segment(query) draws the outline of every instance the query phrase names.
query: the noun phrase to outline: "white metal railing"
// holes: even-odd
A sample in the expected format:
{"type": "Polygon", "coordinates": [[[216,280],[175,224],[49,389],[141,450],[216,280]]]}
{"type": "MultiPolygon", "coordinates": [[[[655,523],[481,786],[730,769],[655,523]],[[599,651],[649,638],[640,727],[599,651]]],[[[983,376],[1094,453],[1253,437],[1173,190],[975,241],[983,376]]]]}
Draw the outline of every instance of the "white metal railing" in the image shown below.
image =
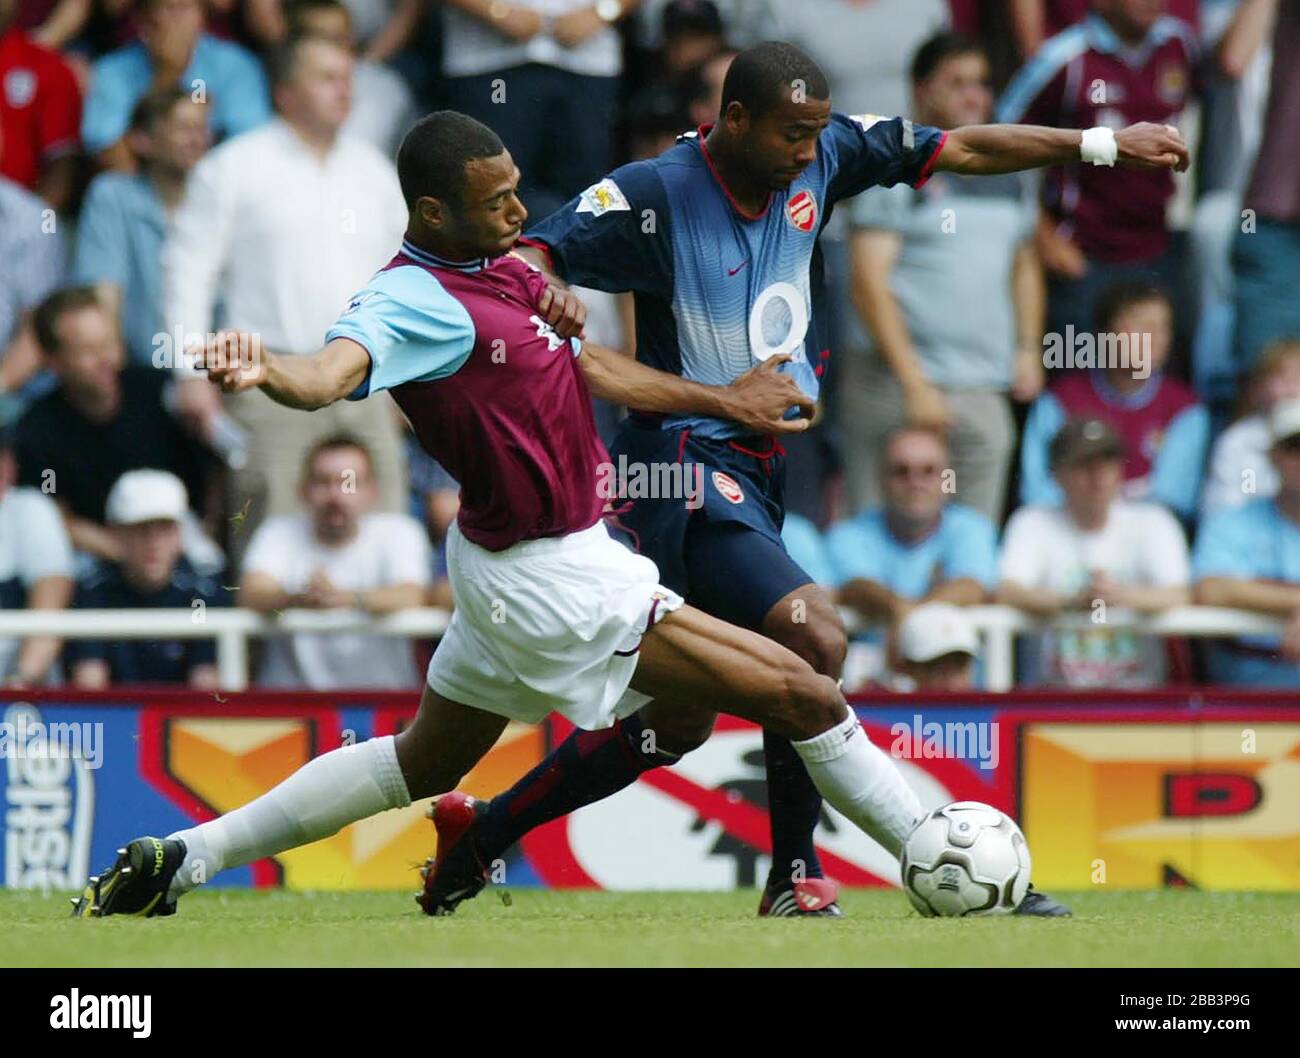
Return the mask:
{"type": "MultiPolygon", "coordinates": [[[[209,607],[203,610],[175,609],[0,611],[0,637],[47,635],[87,639],[215,639],[219,682],[222,690],[242,690],[248,686],[249,639],[299,633],[359,632],[415,638],[436,638],[445,631],[451,614],[443,609],[416,608],[381,617],[350,610],[288,610],[276,617],[265,617],[247,609],[209,607]]],[[[1280,634],[1284,623],[1279,619],[1227,608],[1196,606],[1177,607],[1154,616],[1121,615],[1112,609],[1105,624],[1097,625],[1088,614],[1066,615],[1046,622],[1004,605],[974,606],[966,610],[982,638],[985,687],[991,691],[1006,691],[1014,686],[1014,636],[1052,628],[1108,628],[1163,636],[1202,637],[1280,634]]],[[[851,632],[868,628],[855,614],[843,612],[851,632]]]]}

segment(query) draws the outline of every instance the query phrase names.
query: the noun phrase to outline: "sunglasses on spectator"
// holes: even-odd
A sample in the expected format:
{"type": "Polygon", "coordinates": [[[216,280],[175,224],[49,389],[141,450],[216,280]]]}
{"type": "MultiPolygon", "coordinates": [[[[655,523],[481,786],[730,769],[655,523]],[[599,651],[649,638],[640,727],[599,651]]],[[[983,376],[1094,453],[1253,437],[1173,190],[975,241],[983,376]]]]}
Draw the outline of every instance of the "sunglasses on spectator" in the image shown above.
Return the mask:
{"type": "Polygon", "coordinates": [[[887,475],[892,478],[906,478],[913,475],[924,478],[937,476],[942,468],[936,464],[906,464],[898,463],[890,465],[887,469],[887,475]]]}

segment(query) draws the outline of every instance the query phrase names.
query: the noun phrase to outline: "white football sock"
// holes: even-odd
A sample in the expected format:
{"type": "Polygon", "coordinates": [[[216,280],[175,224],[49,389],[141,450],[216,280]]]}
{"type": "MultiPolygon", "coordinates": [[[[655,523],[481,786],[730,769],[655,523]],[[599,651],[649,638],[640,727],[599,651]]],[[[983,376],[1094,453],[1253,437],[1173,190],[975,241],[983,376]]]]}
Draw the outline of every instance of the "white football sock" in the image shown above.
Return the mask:
{"type": "Polygon", "coordinates": [[[410,796],[396,756],[394,736],[386,736],[331,751],[312,760],[268,792],[245,805],[205,824],[169,835],[186,843],[187,855],[169,887],[169,897],[175,897],[212,878],[220,870],[240,866],[331,836],[348,824],[385,810],[410,805],[410,796]]]}
{"type": "Polygon", "coordinates": [[[791,743],[804,761],[811,778],[824,799],[895,856],[899,856],[905,839],[925,811],[890,757],[871,742],[856,716],[851,712],[843,722],[813,738],[791,743]]]}

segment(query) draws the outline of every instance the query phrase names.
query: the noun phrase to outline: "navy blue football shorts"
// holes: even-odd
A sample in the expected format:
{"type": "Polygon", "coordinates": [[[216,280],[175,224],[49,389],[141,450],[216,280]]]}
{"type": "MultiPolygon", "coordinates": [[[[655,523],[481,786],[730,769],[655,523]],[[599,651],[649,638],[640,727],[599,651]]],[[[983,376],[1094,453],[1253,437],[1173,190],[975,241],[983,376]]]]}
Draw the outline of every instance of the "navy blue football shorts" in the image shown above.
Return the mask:
{"type": "Polygon", "coordinates": [[[764,438],[755,445],[702,437],[685,430],[664,430],[631,418],[625,421],[609,450],[616,473],[620,470],[620,494],[609,527],[620,540],[657,563],[661,583],[684,596],[689,604],[730,623],[757,631],[776,602],[813,579],[790,557],[779,535],[784,518],[784,452],[774,440],[764,438]],[[664,496],[647,482],[684,482],[686,495],[664,496]],[[682,469],[671,474],[664,471],[674,465],[682,469]]]}

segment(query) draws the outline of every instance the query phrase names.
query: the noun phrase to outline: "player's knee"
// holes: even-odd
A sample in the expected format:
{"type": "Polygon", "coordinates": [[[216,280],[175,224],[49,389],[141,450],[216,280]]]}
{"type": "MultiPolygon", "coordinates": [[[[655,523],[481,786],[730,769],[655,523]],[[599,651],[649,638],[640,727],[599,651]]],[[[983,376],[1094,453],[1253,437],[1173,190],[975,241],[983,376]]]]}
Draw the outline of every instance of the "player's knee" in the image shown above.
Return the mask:
{"type": "Polygon", "coordinates": [[[815,671],[801,658],[788,655],[781,662],[777,678],[779,690],[774,709],[773,721],[768,725],[787,737],[797,740],[810,738],[832,727],[844,718],[846,705],[835,680],[815,671]]]}
{"type": "Polygon", "coordinates": [[[818,614],[801,623],[791,622],[781,641],[810,665],[817,673],[837,679],[841,673],[847,650],[847,637],[844,627],[837,614],[828,615],[818,614]]]}
{"type": "Polygon", "coordinates": [[[676,707],[664,702],[655,701],[648,706],[641,713],[642,731],[653,736],[654,749],[679,756],[694,750],[704,743],[711,735],[717,713],[706,709],[676,707]]]}

